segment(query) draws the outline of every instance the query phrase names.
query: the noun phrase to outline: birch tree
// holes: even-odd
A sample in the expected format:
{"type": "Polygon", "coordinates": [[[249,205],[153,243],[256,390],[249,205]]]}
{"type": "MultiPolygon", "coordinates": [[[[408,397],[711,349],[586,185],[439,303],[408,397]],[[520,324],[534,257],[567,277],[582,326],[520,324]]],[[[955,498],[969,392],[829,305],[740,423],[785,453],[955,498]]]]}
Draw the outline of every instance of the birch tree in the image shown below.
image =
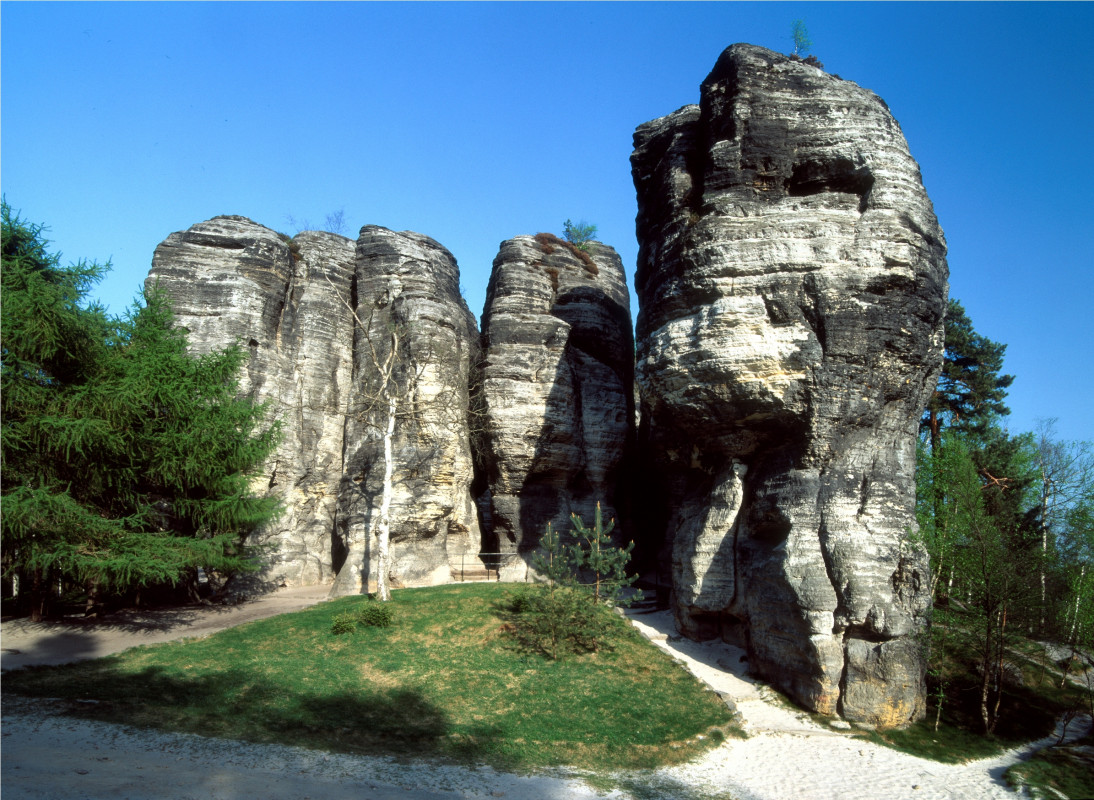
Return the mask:
{"type": "MultiPolygon", "coordinates": [[[[382,443],[382,473],[379,504],[368,535],[375,541],[377,596],[381,601],[389,601],[394,567],[391,544],[393,499],[398,481],[396,439],[403,438],[414,443],[414,463],[399,465],[407,474],[426,469],[427,463],[439,453],[443,436],[465,435],[463,428],[467,413],[467,392],[451,390],[461,382],[454,379],[467,357],[460,353],[454,324],[451,342],[436,332],[438,320],[417,320],[412,303],[407,303],[400,280],[393,276],[376,297],[363,299],[356,309],[343,299],[352,314],[358,329],[355,346],[363,352],[361,373],[356,376],[357,388],[355,403],[346,409],[348,418],[378,433],[382,443]]],[[[357,563],[350,563],[348,581],[367,586],[368,578],[357,563]]],[[[347,588],[336,585],[336,592],[348,593],[347,588]]]]}
{"type": "Polygon", "coordinates": [[[1085,505],[1094,504],[1094,449],[1089,442],[1071,442],[1058,439],[1055,430],[1056,419],[1038,420],[1036,435],[1036,453],[1039,484],[1039,504],[1038,523],[1042,556],[1039,573],[1040,593],[1040,630],[1044,632],[1049,603],[1046,571],[1059,537],[1065,536],[1071,527],[1070,522],[1083,517],[1072,512],[1085,505]]]}

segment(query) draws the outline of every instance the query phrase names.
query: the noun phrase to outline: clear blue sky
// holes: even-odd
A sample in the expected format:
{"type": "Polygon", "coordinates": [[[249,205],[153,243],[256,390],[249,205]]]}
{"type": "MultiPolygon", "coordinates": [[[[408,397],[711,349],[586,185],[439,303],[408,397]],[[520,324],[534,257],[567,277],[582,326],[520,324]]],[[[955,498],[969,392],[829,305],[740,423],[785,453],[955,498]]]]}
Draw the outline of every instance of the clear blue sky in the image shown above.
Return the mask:
{"type": "Polygon", "coordinates": [[[825,68],[880,94],[902,126],[950,245],[951,295],[963,302],[979,332],[1008,345],[1006,370],[1017,376],[1009,397],[1012,433],[1032,429],[1038,417],[1058,417],[1061,437],[1094,440],[1092,359],[1094,119],[1094,4],[1088,3],[165,3],[27,3],[6,1],[0,7],[0,182],[7,201],[29,221],[45,223],[65,259],[112,260],[113,270],[98,294],[117,313],[130,303],[149,269],[153,250],[168,234],[219,214],[240,214],[290,234],[289,216],[318,222],[342,208],[354,234],[365,223],[415,230],[437,239],[457,256],[471,310],[481,313],[491,263],[501,241],[519,234],[560,230],[566,217],[597,223],[601,240],[617,248],[631,277],[636,256],[634,191],[628,161],[634,127],[699,99],[699,85],[725,46],[742,41],[788,52],[792,20],[803,17],[825,68]]]}

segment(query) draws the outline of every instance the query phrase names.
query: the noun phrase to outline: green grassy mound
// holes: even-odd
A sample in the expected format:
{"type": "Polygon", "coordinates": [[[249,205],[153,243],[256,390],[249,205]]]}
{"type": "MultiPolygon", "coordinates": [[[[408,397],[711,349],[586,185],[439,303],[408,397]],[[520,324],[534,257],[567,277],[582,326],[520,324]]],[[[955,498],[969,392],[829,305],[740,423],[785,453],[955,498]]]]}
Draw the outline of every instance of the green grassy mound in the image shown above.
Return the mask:
{"type": "Polygon", "coordinates": [[[735,731],[723,702],[627,625],[620,623],[600,650],[552,662],[521,648],[507,632],[505,618],[515,588],[495,583],[394,591],[390,627],[363,625],[337,635],[331,629],[338,615],[360,615],[371,601],[364,597],[342,598],[299,612],[251,623],[203,639],[137,648],[113,657],[58,667],[42,667],[5,674],[3,692],[100,702],[73,704],[73,714],[148,727],[258,742],[274,742],[347,753],[428,757],[520,769],[565,765],[594,770],[649,768],[688,760],[735,731]]]}

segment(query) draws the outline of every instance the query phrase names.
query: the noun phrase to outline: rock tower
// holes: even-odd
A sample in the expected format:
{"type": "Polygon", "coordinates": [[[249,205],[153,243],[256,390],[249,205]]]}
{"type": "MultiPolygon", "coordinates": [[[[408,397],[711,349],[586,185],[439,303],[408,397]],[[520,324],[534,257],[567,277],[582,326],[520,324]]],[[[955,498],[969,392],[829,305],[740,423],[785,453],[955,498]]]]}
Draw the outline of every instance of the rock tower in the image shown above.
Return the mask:
{"type": "Polygon", "coordinates": [[[286,513],[257,537],[269,550],[265,579],[297,585],[332,582],[334,594],[362,592],[375,580],[375,555],[368,531],[378,509],[383,473],[382,410],[376,400],[377,365],[385,363],[390,330],[400,331],[396,379],[414,384],[399,407],[395,433],[391,544],[393,585],[429,584],[450,581],[450,570],[467,553],[477,554],[481,538],[470,490],[473,474],[466,414],[469,370],[480,346],[474,319],[460,295],[458,265],[447,250],[425,235],[370,226],[363,227],[357,242],[330,233],[304,232],[291,239],[240,216],[221,216],[169,236],[156,250],[147,285],[158,285],[172,301],[179,324],[189,330],[191,348],[199,353],[237,343],[251,352],[240,386],[258,402],[269,401],[282,426],[283,439],[261,479],[263,490],[282,499],[286,513]]]}
{"type": "Polygon", "coordinates": [[[751,669],[815,711],[882,726],[905,724],[924,711],[923,661],[919,641],[929,604],[928,560],[909,540],[914,520],[915,443],[918,420],[940,371],[948,274],[944,238],[899,126],[878,96],[813,66],[752,45],[733,45],[723,53],[701,87],[700,102],[638,127],[631,161],[639,208],[637,376],[641,392],[640,445],[643,449],[647,531],[671,566],[675,615],[680,629],[696,639],[720,636],[748,648],[751,669]]]}
{"type": "Polygon", "coordinates": [[[548,234],[517,237],[502,243],[493,267],[483,319],[482,416],[482,459],[487,489],[482,505],[491,535],[489,546],[500,552],[528,552],[536,548],[548,522],[562,532],[569,530],[571,512],[591,521],[596,502],[601,502],[606,520],[626,511],[626,475],[634,444],[633,338],[626,280],[619,256],[608,246],[593,241],[583,251],[548,234]]]}

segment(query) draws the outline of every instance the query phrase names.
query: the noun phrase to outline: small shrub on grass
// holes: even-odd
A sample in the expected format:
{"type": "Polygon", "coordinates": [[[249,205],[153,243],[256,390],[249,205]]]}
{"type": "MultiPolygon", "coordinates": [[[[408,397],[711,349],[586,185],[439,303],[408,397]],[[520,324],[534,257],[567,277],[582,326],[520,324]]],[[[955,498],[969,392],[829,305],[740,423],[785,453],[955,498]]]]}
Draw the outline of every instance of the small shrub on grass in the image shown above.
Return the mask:
{"type": "Polygon", "coordinates": [[[514,597],[510,607],[513,613],[512,634],[522,648],[551,660],[559,660],[571,655],[597,652],[602,649],[611,649],[612,632],[621,632],[622,622],[609,607],[596,601],[590,593],[571,587],[541,584],[521,589],[514,597]]]}
{"type": "Polygon", "coordinates": [[[509,610],[515,614],[523,614],[530,611],[534,608],[535,602],[532,596],[535,587],[527,586],[520,586],[514,593],[510,601],[509,610]]]}
{"type": "Polygon", "coordinates": [[[616,547],[609,538],[615,522],[604,523],[599,503],[591,526],[586,526],[577,514],[571,516],[574,544],[565,545],[549,523],[540,543],[543,552],[532,558],[533,567],[546,579],[543,583],[518,590],[510,607],[513,617],[509,630],[523,648],[556,661],[570,654],[593,653],[609,645],[614,632],[623,628],[622,623],[612,610],[615,605],[627,605],[630,601],[623,596],[636,577],[626,575],[626,568],[634,543],[622,548],[616,547]]]}
{"type": "Polygon", "coordinates": [[[393,616],[391,608],[389,604],[374,602],[369,602],[358,611],[355,618],[357,623],[364,626],[384,628],[392,626],[393,622],[393,616]]]}
{"type": "Polygon", "coordinates": [[[356,630],[357,622],[357,616],[351,613],[346,612],[336,615],[333,619],[331,625],[331,633],[334,635],[341,635],[351,633],[356,630]]]}

